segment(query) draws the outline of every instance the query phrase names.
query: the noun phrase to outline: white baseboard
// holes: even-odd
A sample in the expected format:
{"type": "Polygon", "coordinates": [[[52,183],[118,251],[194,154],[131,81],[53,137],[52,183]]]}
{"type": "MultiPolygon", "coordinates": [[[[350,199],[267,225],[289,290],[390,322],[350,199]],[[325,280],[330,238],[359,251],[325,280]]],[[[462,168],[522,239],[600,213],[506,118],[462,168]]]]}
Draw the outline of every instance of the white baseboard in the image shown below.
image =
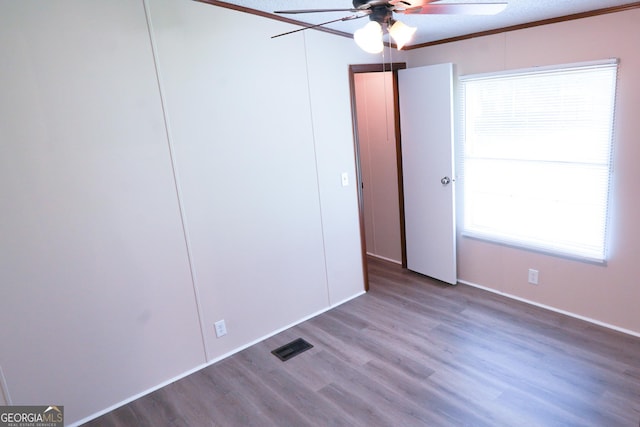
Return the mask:
{"type": "Polygon", "coordinates": [[[543,304],[523,298],[487,287],[463,280],[458,280],[459,283],[463,284],[497,294],[522,302],[545,309],[551,311],[562,314],[600,326],[636,337],[640,337],[640,333],[610,324],[574,313],[543,304]]]}
{"type": "Polygon", "coordinates": [[[392,259],[375,254],[368,252],[366,252],[366,255],[369,256],[379,259],[387,261],[400,265],[402,264],[402,262],[397,260],[392,259]]]}
{"type": "Polygon", "coordinates": [[[211,360],[202,367],[206,367],[216,363],[254,345],[280,333],[297,325],[315,317],[327,311],[345,303],[366,293],[364,290],[354,295],[311,314],[300,319],[290,324],[273,331],[268,334],[246,344],[211,360]]]}
{"type": "MultiPolygon", "coordinates": [[[[69,427],[75,427],[88,422],[155,391],[181,379],[199,371],[233,355],[264,340],[306,321],[351,300],[363,295],[365,290],[316,312],[302,318],[288,325],[271,332],[261,337],[220,356],[217,357],[203,364],[197,366],[157,385],[121,401],[111,406],[69,425],[69,427]]],[[[3,378],[0,375],[0,380],[3,378]]]]}
{"type": "Polygon", "coordinates": [[[201,364],[192,369],[182,373],[153,387],[136,394],[121,401],[102,410],[88,416],[76,422],[69,424],[68,427],[76,427],[88,422],[125,405],[170,384],[196,372],[208,366],[210,364],[201,364]]]}

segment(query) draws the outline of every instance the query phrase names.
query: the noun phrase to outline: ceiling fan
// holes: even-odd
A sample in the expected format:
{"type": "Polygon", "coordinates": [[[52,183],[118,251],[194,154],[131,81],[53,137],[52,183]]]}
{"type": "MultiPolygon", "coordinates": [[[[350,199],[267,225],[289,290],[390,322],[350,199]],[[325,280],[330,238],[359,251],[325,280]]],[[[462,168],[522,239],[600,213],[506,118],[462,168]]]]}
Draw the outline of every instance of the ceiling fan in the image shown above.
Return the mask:
{"type": "Polygon", "coordinates": [[[347,8],[285,10],[273,11],[278,14],[297,14],[331,12],[352,12],[356,14],[277,35],[272,37],[277,37],[308,29],[313,28],[340,21],[344,21],[362,18],[368,16],[371,21],[354,33],[354,40],[364,50],[370,53],[380,53],[383,49],[383,30],[387,31],[396,44],[398,51],[410,41],[417,28],[410,27],[398,20],[394,19],[394,14],[452,14],[475,15],[494,15],[505,9],[507,5],[506,1],[474,3],[469,2],[447,3],[440,0],[352,0],[353,8],[347,8]]]}

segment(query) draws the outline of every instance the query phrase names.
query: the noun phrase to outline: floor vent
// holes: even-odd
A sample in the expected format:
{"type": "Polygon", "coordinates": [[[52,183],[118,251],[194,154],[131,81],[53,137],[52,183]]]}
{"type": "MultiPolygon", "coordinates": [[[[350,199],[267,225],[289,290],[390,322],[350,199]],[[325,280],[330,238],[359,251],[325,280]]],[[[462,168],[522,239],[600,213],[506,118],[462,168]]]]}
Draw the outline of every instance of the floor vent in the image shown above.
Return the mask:
{"type": "Polygon", "coordinates": [[[299,338],[287,344],[276,349],[271,352],[273,354],[281,360],[286,361],[299,354],[309,349],[313,348],[313,345],[301,338],[299,338]]]}

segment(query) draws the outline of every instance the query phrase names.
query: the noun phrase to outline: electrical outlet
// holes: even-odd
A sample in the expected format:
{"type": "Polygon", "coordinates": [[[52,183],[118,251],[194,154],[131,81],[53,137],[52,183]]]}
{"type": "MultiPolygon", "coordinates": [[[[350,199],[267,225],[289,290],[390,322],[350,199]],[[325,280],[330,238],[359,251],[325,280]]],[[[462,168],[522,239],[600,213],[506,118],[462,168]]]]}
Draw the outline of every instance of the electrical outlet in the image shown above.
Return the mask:
{"type": "Polygon", "coordinates": [[[539,274],[538,270],[533,269],[529,269],[528,272],[528,283],[533,284],[538,284],[539,274]]]}
{"type": "Polygon", "coordinates": [[[215,321],[214,327],[215,325],[216,336],[219,338],[227,334],[226,324],[224,319],[216,322],[215,321]]]}
{"type": "Polygon", "coordinates": [[[342,186],[345,187],[349,185],[349,176],[347,172],[343,172],[341,175],[341,178],[342,186]]]}

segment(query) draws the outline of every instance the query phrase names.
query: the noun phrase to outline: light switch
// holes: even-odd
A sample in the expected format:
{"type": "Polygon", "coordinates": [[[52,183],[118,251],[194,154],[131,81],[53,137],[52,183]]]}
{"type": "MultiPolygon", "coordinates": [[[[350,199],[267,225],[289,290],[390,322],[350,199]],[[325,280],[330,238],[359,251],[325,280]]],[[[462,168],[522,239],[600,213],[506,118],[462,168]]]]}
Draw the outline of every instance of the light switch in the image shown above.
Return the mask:
{"type": "Polygon", "coordinates": [[[343,172],[341,175],[342,186],[344,187],[349,185],[349,177],[347,172],[343,172]]]}

